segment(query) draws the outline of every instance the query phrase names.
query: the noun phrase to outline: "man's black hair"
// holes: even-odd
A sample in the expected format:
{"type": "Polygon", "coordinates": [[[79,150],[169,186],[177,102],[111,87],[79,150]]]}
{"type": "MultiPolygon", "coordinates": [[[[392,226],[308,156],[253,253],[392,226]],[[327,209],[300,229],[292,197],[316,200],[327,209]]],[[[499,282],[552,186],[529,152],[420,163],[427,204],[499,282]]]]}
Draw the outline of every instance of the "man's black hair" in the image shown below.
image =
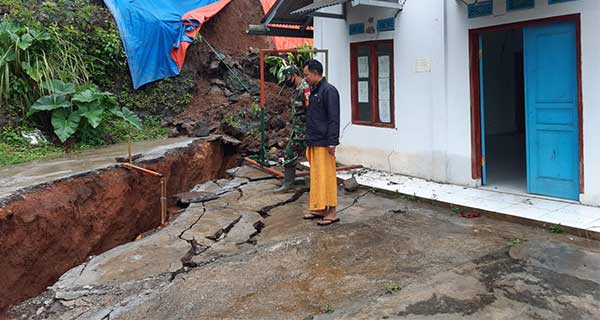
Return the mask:
{"type": "Polygon", "coordinates": [[[304,63],[304,67],[307,67],[311,72],[315,72],[319,75],[322,76],[323,74],[323,66],[319,61],[315,59],[310,59],[312,60],[309,60],[304,63]]]}

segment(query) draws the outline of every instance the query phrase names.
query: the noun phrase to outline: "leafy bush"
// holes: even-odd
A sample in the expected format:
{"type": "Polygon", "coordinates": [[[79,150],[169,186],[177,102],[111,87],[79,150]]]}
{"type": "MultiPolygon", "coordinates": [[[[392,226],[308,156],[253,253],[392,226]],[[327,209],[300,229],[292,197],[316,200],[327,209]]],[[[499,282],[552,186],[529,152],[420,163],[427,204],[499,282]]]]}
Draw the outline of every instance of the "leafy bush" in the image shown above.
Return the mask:
{"type": "Polygon", "coordinates": [[[296,48],[297,52],[293,53],[290,52],[284,55],[271,56],[265,57],[265,63],[268,68],[269,66],[269,71],[272,75],[278,79],[279,83],[282,83],[285,79],[283,72],[287,67],[292,66],[296,66],[301,69],[305,62],[313,58],[314,56],[314,46],[307,44],[303,45],[303,46],[296,48]]]}
{"type": "Polygon", "coordinates": [[[33,28],[17,25],[4,20],[0,25],[0,105],[4,106],[4,113],[22,116],[26,113],[27,109],[37,98],[46,92],[40,86],[41,82],[58,79],[79,84],[87,82],[87,71],[76,48],[72,47],[69,42],[62,40],[57,34],[53,34],[33,28]]]}
{"type": "Polygon", "coordinates": [[[54,132],[63,143],[72,136],[79,130],[83,136],[98,136],[93,132],[102,122],[105,118],[106,114],[110,113],[128,122],[136,128],[141,129],[142,125],[140,120],[135,113],[126,108],[118,109],[115,98],[111,93],[100,91],[95,86],[84,86],[76,90],[75,85],[70,83],[65,83],[58,80],[43,82],[42,87],[52,93],[38,99],[31,107],[28,116],[30,116],[38,112],[51,112],[51,121],[54,132]]]}
{"type": "Polygon", "coordinates": [[[131,126],[122,116],[135,116],[130,110],[136,111],[152,126],[142,131],[132,132],[128,127],[125,131],[135,137],[166,137],[166,129],[161,129],[157,121],[148,118],[152,115],[170,115],[183,111],[192,101],[192,92],[195,84],[191,74],[183,74],[179,77],[156,82],[136,91],[132,89],[126,57],[120,36],[114,20],[107,8],[94,0],[0,0],[0,14],[2,21],[0,37],[0,127],[22,125],[22,117],[46,131],[54,131],[62,142],[72,137],[71,141],[86,145],[97,145],[122,141],[122,137],[110,131],[131,126]],[[97,107],[90,109],[87,102],[74,97],[89,89],[94,91],[91,95],[101,100],[100,104],[103,108],[101,120],[97,116],[100,112],[97,107]],[[59,80],[66,84],[72,83],[78,91],[73,93],[53,92],[46,87],[54,80],[59,80]],[[35,115],[26,119],[29,109],[35,115]],[[117,110],[115,102],[126,108],[117,110]],[[113,96],[103,91],[116,92],[113,96]]]}

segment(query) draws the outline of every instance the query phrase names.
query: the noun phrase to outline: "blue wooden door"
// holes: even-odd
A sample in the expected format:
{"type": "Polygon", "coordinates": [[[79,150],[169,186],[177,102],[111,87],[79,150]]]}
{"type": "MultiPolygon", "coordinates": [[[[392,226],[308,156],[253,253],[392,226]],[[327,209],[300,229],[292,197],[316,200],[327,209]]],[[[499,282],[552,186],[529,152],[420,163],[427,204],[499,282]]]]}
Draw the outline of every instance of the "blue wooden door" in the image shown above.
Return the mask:
{"type": "Polygon", "coordinates": [[[576,27],[574,23],[566,22],[532,27],[524,29],[524,53],[527,153],[527,166],[528,192],[538,194],[575,200],[579,200],[579,154],[578,131],[578,87],[577,72],[576,27]]]}

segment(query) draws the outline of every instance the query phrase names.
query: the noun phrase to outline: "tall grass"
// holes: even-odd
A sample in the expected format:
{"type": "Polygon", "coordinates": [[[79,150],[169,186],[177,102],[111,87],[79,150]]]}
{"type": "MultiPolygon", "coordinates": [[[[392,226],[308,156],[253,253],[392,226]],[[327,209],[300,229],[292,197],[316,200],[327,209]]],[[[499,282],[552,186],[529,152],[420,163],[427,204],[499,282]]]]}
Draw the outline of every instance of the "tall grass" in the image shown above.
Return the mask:
{"type": "Polygon", "coordinates": [[[87,83],[89,79],[89,73],[79,48],[61,36],[56,30],[49,29],[48,32],[14,24],[8,21],[2,21],[0,25],[0,106],[0,112],[16,115],[24,119],[31,104],[41,96],[48,94],[39,84],[49,80],[60,80],[77,84],[87,83]]]}

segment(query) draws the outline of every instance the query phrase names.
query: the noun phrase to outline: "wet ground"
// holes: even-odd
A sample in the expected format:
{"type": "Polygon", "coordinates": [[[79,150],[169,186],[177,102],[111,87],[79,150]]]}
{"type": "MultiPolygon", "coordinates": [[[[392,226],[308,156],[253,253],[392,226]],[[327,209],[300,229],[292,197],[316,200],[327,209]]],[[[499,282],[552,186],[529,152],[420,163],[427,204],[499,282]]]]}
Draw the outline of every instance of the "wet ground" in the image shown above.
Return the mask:
{"type": "MultiPolygon", "coordinates": [[[[59,158],[32,162],[20,165],[5,167],[0,169],[0,200],[15,193],[18,190],[69,177],[91,171],[109,167],[115,165],[115,157],[126,157],[128,153],[128,148],[127,144],[119,144],[102,148],[75,153],[59,158]]],[[[194,139],[190,138],[176,138],[137,142],[133,144],[133,154],[143,153],[148,158],[156,157],[156,155],[162,155],[165,151],[188,145],[194,139]]]]}
{"type": "Polygon", "coordinates": [[[301,220],[309,197],[305,190],[284,194],[273,193],[279,182],[249,168],[237,169],[234,179],[210,182],[193,188],[202,198],[215,200],[193,203],[167,227],[140,240],[112,249],[67,272],[50,290],[12,310],[12,317],[39,319],[600,319],[600,245],[596,242],[486,218],[464,219],[446,209],[365,190],[350,193],[340,192],[340,223],[327,227],[317,227],[314,222],[301,220]]]}

